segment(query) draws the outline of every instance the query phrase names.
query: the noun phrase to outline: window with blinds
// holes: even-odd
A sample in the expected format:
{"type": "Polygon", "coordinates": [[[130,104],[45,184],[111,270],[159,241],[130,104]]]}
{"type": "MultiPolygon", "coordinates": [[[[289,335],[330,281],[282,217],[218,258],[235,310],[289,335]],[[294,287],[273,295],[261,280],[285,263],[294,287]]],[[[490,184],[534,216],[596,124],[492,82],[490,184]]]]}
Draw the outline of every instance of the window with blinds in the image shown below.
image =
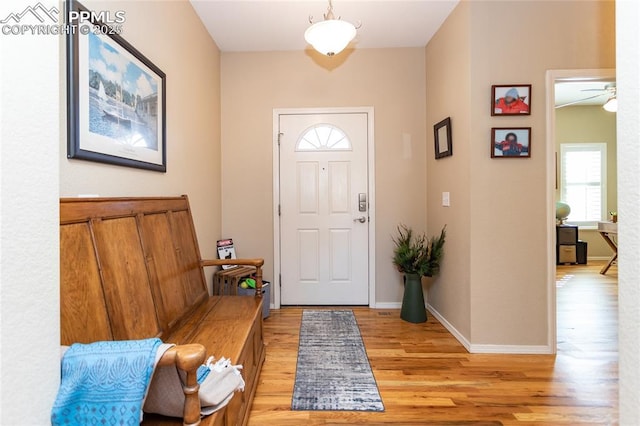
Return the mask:
{"type": "Polygon", "coordinates": [[[572,143],[570,144],[561,144],[561,200],[570,206],[571,212],[567,220],[568,222],[585,226],[596,225],[598,221],[605,220],[607,216],[606,209],[606,143],[572,143]]]}

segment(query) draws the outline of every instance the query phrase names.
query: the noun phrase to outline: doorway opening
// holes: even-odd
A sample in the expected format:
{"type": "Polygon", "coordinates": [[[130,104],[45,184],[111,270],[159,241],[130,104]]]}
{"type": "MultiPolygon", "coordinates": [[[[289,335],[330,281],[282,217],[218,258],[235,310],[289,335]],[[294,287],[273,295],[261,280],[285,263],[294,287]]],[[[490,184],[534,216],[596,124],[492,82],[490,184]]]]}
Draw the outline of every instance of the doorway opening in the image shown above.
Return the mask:
{"type": "Polygon", "coordinates": [[[373,107],[358,108],[321,108],[275,109],[273,115],[274,142],[273,170],[274,204],[274,304],[277,309],[282,305],[375,305],[375,207],[373,107]]]}
{"type": "Polygon", "coordinates": [[[549,215],[548,240],[548,297],[550,346],[553,352],[591,351],[617,353],[617,268],[610,269],[605,275],[599,274],[613,253],[598,229],[599,223],[610,221],[610,212],[617,210],[616,151],[616,124],[615,113],[603,110],[603,105],[615,95],[615,70],[609,69],[591,70],[552,70],[547,72],[547,179],[549,215]],[[570,206],[570,214],[563,205],[556,208],[556,202],[562,202],[570,206]]]}

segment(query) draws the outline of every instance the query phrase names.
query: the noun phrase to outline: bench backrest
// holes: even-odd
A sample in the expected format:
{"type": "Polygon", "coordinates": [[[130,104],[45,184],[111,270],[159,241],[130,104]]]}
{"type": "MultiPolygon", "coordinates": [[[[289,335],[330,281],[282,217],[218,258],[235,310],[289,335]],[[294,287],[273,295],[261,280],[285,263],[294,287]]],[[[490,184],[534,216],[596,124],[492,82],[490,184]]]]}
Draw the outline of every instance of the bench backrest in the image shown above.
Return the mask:
{"type": "Polygon", "coordinates": [[[61,344],[82,343],[103,340],[122,340],[161,337],[182,317],[208,296],[197,240],[187,196],[167,198],[69,198],[60,200],[61,310],[61,344]]]}

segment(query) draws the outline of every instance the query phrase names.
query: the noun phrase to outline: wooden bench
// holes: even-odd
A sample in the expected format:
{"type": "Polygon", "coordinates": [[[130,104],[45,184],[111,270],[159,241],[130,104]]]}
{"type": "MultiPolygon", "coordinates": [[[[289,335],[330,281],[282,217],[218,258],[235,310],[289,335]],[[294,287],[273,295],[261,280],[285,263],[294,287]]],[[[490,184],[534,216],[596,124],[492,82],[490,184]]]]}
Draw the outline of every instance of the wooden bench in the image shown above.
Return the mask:
{"type": "Polygon", "coordinates": [[[160,365],[176,365],[186,372],[184,420],[159,416],[145,415],[144,424],[246,425],[265,354],[262,327],[262,259],[202,260],[187,196],[167,198],[69,198],[60,200],[61,312],[61,345],[108,340],[125,340],[158,337],[165,342],[178,344],[160,359],[160,365]],[[230,358],[233,363],[244,365],[245,391],[237,393],[226,407],[213,415],[201,419],[196,371],[207,355],[230,358]],[[230,263],[255,266],[257,279],[256,296],[210,296],[206,284],[203,267],[230,263]]]}

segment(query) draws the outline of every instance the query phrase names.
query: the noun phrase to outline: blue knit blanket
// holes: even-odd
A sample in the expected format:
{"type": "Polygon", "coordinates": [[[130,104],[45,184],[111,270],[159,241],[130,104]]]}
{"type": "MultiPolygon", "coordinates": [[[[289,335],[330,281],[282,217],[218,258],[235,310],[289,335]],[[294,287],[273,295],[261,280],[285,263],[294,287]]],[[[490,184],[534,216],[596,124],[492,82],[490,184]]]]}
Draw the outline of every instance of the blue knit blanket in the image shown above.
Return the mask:
{"type": "Polygon", "coordinates": [[[162,342],[156,338],[143,340],[98,342],[90,344],[73,344],[63,357],[61,383],[51,416],[52,425],[70,425],[91,424],[128,425],[139,424],[142,419],[142,404],[153,373],[157,349],[162,342]]]}

